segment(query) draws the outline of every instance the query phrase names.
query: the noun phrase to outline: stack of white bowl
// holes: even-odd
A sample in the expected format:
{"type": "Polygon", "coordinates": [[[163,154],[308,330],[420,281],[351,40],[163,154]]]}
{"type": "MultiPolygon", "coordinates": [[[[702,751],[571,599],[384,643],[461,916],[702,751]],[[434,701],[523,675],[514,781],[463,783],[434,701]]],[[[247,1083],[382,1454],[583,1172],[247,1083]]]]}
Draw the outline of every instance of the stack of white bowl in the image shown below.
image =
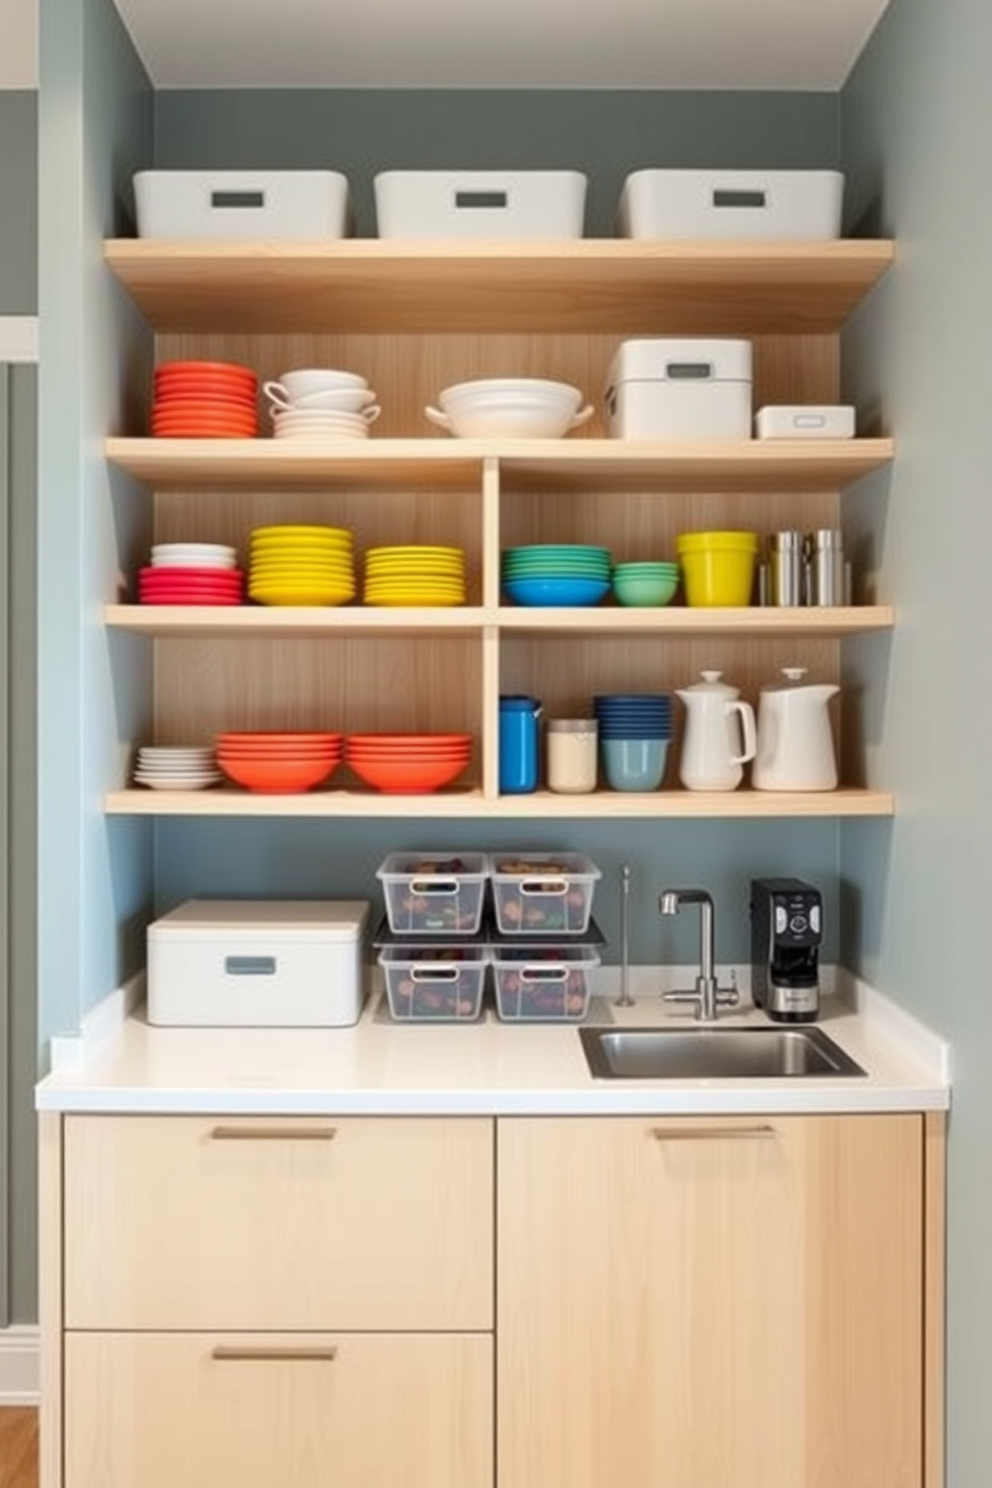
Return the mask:
{"type": "Polygon", "coordinates": [[[539,378],[497,378],[476,380],[443,388],[437,398],[441,408],[425,407],[425,414],[431,422],[461,438],[537,438],[558,439],[587,422],[594,412],[592,405],[583,405],[582,391],[570,385],[539,378]]]}
{"type": "Polygon", "coordinates": [[[150,560],[153,567],[234,569],[237,565],[237,552],[233,546],[201,542],[172,542],[154,544],[151,549],[150,560]]]}
{"type": "Polygon", "coordinates": [[[197,790],[215,785],[223,779],[223,773],[218,766],[214,750],[211,746],[144,746],[139,749],[134,779],[137,784],[160,790],[197,790]]]}
{"type": "Polygon", "coordinates": [[[264,383],[275,438],[306,439],[366,439],[370,427],[382,411],[376,402],[376,395],[362,375],[337,369],[300,369],[282,373],[278,381],[264,383]]]}

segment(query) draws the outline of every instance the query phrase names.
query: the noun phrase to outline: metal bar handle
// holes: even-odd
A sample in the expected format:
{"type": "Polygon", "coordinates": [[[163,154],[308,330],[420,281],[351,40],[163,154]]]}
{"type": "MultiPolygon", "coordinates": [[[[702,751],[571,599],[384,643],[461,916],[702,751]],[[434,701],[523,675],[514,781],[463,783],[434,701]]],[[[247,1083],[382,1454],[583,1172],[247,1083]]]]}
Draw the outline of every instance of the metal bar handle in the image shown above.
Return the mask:
{"type": "Polygon", "coordinates": [[[652,1128],[651,1135],[659,1142],[740,1140],[756,1140],[776,1137],[778,1133],[773,1126],[765,1124],[747,1126],[692,1128],[652,1128]]]}
{"type": "Polygon", "coordinates": [[[218,1362],[333,1362],[338,1354],[335,1346],[306,1346],[281,1347],[217,1345],[212,1351],[212,1358],[218,1362]]]}
{"type": "Polygon", "coordinates": [[[224,1141],[333,1141],[338,1133],[336,1128],[298,1127],[283,1127],[279,1128],[231,1126],[217,1125],[210,1132],[211,1140],[224,1141]]]}

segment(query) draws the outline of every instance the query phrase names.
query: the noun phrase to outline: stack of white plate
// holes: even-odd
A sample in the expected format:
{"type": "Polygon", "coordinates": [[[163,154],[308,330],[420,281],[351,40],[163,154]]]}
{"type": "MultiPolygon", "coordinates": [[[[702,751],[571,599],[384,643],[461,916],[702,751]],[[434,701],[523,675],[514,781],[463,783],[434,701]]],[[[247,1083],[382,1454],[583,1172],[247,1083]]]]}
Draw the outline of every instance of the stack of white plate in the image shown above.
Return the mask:
{"type": "Polygon", "coordinates": [[[135,783],[155,789],[168,790],[197,790],[215,785],[223,779],[223,772],[219,769],[213,747],[207,746],[147,746],[139,748],[137,765],[134,774],[135,783]]]}
{"type": "Polygon", "coordinates": [[[197,542],[156,543],[151,549],[151,566],[188,568],[197,567],[233,569],[237,563],[236,548],[227,545],[197,542]]]}
{"type": "Polygon", "coordinates": [[[360,374],[334,369],[300,369],[282,374],[278,381],[265,383],[264,389],[269,401],[269,409],[275,438],[315,439],[365,438],[381,411],[374,392],[360,374]]]}

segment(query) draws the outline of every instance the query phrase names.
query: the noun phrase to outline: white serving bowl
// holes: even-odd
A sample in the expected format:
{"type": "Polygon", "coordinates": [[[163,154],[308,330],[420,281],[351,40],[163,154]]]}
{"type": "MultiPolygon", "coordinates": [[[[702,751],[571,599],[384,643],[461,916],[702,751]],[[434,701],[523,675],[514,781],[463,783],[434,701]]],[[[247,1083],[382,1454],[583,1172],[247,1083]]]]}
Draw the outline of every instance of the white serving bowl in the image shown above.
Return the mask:
{"type": "Polygon", "coordinates": [[[438,400],[442,409],[449,413],[456,409],[475,407],[485,404],[502,403],[507,400],[524,402],[530,406],[566,411],[570,414],[576,414],[584,401],[581,390],[570,385],[545,379],[531,378],[502,378],[498,379],[481,379],[450,386],[440,392],[438,400]]]}
{"type": "Polygon", "coordinates": [[[366,388],[368,384],[366,379],[359,374],[337,369],[296,369],[280,374],[278,382],[286,394],[288,401],[295,403],[300,398],[341,388],[366,388]]]}
{"type": "Polygon", "coordinates": [[[455,408],[443,411],[427,406],[424,413],[432,423],[460,438],[517,438],[558,439],[587,421],[595,410],[590,406],[575,412],[535,405],[525,400],[508,398],[502,401],[495,400],[483,406],[455,408]]]}

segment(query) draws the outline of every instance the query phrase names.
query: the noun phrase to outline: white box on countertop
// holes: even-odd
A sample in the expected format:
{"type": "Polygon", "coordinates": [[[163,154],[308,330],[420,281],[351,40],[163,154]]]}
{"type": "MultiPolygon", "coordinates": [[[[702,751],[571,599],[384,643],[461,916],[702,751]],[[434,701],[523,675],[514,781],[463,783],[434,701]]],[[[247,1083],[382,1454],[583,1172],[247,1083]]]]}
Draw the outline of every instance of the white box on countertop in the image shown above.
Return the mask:
{"type": "Polygon", "coordinates": [[[147,1017],[151,1024],[212,1027],[333,1027],[357,1023],[365,997],[365,945],[370,907],[368,901],[190,899],[149,925],[147,932],[147,1017]]]}
{"type": "Polygon", "coordinates": [[[755,433],[758,438],[823,439],[835,438],[850,439],[855,436],[856,412],[853,405],[765,405],[755,415],[755,433]]]}
{"type": "Polygon", "coordinates": [[[825,240],[841,235],[844,176],[837,171],[797,170],[773,171],[649,169],[629,174],[622,189],[617,214],[617,231],[620,236],[645,239],[736,239],[825,240]]]}
{"type": "Polygon", "coordinates": [[[683,338],[628,340],[621,344],[610,366],[604,397],[608,432],[611,437],[641,439],[750,438],[752,422],[752,347],[750,341],[683,338]]]}
{"type": "Polygon", "coordinates": [[[571,239],[583,236],[587,177],[576,171],[456,171],[386,171],[374,177],[377,229],[380,238],[503,239],[571,239]]]}
{"type": "Polygon", "coordinates": [[[352,229],[348,180],[343,174],[327,171],[149,171],[138,172],[133,179],[138,236],[165,239],[226,239],[271,238],[283,240],[337,239],[347,236],[352,229]]]}

